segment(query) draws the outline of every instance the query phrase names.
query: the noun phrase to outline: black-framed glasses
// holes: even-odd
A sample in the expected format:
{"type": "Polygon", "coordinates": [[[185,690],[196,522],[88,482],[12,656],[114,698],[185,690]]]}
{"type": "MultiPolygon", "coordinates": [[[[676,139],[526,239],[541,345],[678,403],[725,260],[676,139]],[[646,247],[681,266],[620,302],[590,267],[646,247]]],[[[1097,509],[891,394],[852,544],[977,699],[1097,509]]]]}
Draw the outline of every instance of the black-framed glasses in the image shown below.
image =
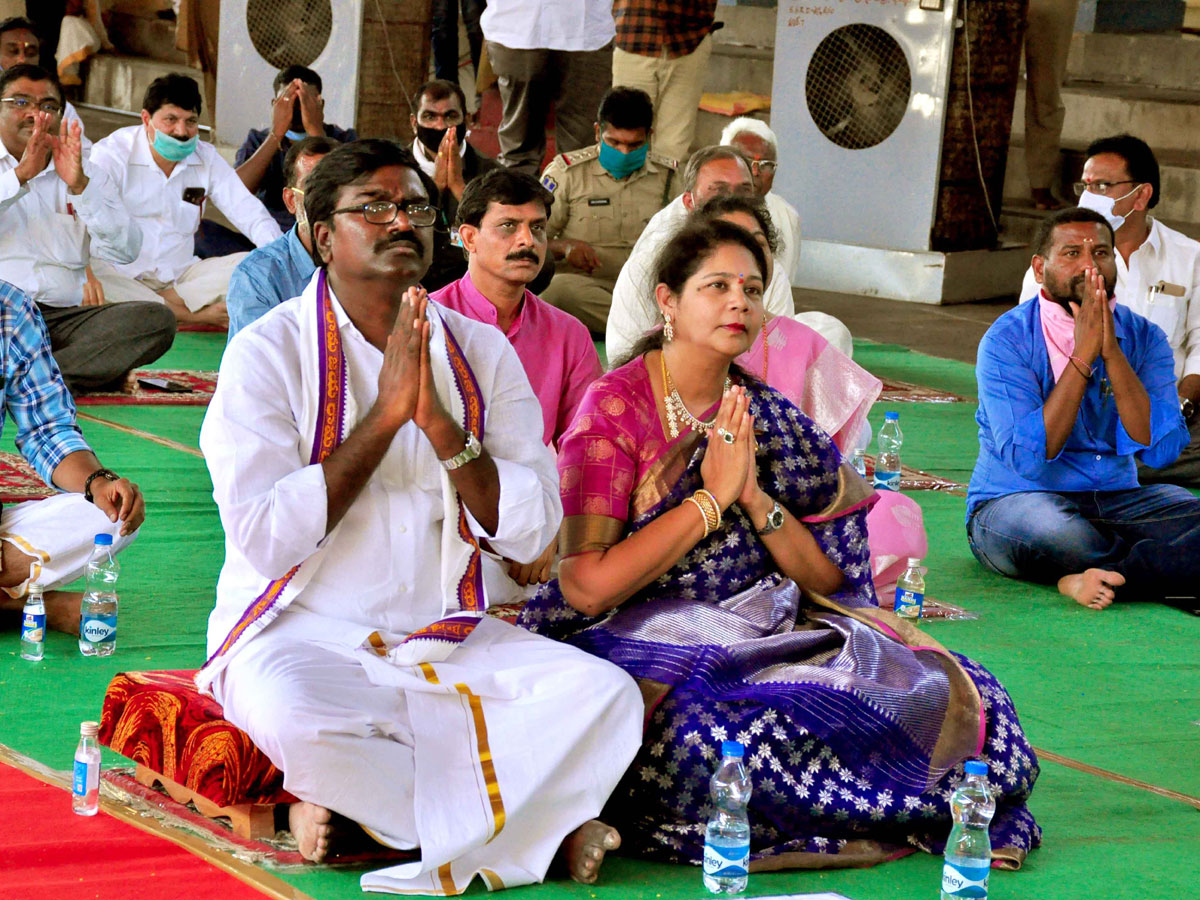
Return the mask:
{"type": "Polygon", "coordinates": [[[35,105],[39,111],[53,115],[59,114],[64,107],[56,100],[44,100],[40,102],[28,97],[15,96],[13,97],[0,98],[0,103],[10,104],[18,111],[24,111],[35,105]]]}
{"type": "Polygon", "coordinates": [[[1097,181],[1090,182],[1078,181],[1073,184],[1073,189],[1076,196],[1081,197],[1086,190],[1106,197],[1110,189],[1118,185],[1133,184],[1141,184],[1141,182],[1129,180],[1111,182],[1097,181]]]}
{"type": "Polygon", "coordinates": [[[333,214],[357,212],[362,214],[367,223],[378,225],[391,224],[402,210],[411,225],[422,227],[433,225],[436,220],[438,212],[436,208],[424,203],[416,203],[400,205],[392,201],[372,201],[361,205],[334,210],[333,214]]]}
{"type": "Polygon", "coordinates": [[[777,170],[778,162],[770,160],[750,160],[750,168],[753,174],[757,174],[761,171],[767,174],[773,173],[777,170]]]}

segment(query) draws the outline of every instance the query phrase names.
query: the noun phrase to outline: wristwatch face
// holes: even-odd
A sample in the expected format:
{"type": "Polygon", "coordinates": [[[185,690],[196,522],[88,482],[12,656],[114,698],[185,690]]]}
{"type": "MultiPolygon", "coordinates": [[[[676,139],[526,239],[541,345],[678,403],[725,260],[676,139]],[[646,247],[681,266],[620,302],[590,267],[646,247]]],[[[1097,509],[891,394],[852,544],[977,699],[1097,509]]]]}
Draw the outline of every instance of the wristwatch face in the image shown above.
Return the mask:
{"type": "Polygon", "coordinates": [[[1195,404],[1189,399],[1185,398],[1181,400],[1180,406],[1180,410],[1185,419],[1190,419],[1193,415],[1195,411],[1195,404]]]}
{"type": "Polygon", "coordinates": [[[784,520],[784,516],[782,508],[776,503],[767,517],[767,525],[772,530],[776,530],[782,527],[784,520]]]}

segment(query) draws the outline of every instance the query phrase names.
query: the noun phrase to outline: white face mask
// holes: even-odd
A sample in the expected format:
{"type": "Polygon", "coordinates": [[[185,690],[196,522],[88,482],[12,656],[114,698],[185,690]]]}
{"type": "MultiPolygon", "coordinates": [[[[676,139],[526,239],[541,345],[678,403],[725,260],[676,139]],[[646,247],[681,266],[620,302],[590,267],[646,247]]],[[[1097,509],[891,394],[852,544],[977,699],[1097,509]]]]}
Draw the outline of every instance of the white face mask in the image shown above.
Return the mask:
{"type": "Polygon", "coordinates": [[[1140,183],[1131,191],[1119,198],[1112,198],[1087,190],[1079,197],[1078,207],[1095,211],[1104,217],[1110,224],[1114,232],[1118,230],[1125,221],[1127,217],[1115,214],[1114,209],[1115,203],[1128,197],[1141,188],[1140,183]]]}

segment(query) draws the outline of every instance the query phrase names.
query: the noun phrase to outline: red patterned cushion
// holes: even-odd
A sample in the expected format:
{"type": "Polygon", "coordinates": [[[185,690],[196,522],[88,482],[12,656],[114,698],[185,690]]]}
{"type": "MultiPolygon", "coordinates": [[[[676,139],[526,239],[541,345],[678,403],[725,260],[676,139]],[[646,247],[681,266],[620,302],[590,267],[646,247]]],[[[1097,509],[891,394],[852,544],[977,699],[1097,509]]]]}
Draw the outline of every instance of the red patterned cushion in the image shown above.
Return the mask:
{"type": "Polygon", "coordinates": [[[194,671],[121,672],[112,679],[105,696],[99,735],[100,743],[222,806],[242,804],[291,802],[296,799],[283,789],[283,775],[243,732],[224,719],[221,707],[213,698],[200,694],[193,682],[194,671]]]}

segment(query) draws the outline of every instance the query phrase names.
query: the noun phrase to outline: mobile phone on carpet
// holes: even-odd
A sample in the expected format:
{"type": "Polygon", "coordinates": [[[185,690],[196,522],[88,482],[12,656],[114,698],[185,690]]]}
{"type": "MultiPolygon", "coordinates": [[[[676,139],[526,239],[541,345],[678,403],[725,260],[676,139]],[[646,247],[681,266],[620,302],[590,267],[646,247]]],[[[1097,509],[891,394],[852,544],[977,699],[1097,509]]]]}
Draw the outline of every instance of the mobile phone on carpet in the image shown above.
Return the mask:
{"type": "Polygon", "coordinates": [[[139,386],[146,390],[170,392],[171,393],[181,393],[192,392],[192,388],[179,382],[163,378],[149,377],[139,377],[138,382],[139,386]]]}

